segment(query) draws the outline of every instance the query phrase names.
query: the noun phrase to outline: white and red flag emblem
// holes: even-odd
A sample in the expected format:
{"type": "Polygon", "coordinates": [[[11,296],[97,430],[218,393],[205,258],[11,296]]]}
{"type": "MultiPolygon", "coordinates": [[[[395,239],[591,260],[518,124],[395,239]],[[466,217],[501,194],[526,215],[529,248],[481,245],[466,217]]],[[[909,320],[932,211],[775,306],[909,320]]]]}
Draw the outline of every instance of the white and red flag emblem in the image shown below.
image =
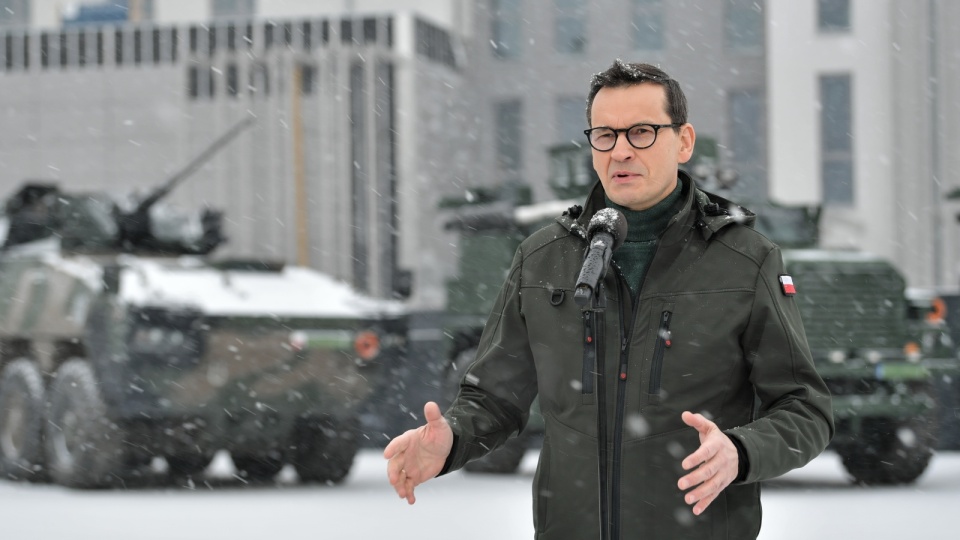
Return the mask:
{"type": "Polygon", "coordinates": [[[782,291],[784,295],[791,296],[796,295],[796,289],[792,277],[789,275],[780,275],[779,279],[781,286],[782,291]]]}

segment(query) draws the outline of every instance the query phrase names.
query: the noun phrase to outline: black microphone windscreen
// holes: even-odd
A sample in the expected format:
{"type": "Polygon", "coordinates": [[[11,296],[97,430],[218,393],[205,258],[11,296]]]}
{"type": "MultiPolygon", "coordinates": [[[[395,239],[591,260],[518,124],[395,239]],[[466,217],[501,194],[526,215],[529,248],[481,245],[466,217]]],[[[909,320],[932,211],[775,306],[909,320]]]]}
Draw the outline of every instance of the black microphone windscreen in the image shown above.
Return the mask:
{"type": "Polygon", "coordinates": [[[612,249],[617,250],[623,243],[627,235],[627,224],[625,216],[618,210],[611,208],[605,208],[598,211],[591,219],[588,225],[587,230],[588,238],[591,238],[599,231],[605,232],[611,235],[613,239],[613,245],[612,249]]]}

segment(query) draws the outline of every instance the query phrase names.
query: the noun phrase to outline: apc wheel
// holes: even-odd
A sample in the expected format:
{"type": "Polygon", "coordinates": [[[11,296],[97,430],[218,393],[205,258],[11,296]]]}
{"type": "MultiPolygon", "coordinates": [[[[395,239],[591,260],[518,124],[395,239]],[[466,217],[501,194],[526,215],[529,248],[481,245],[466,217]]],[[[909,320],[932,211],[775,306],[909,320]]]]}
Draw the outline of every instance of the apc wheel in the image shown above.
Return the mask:
{"type": "Polygon", "coordinates": [[[283,461],[277,458],[271,456],[249,455],[233,455],[232,459],[238,475],[242,478],[251,481],[257,482],[266,481],[271,479],[278,474],[283,467],[283,461]]]}
{"type": "Polygon", "coordinates": [[[301,481],[338,484],[344,480],[351,470],[359,445],[356,427],[360,422],[354,418],[347,420],[339,419],[329,418],[311,419],[300,425],[295,434],[296,445],[294,464],[301,481]]]}
{"type": "Polygon", "coordinates": [[[45,394],[43,378],[37,365],[28,359],[17,359],[6,366],[0,376],[0,476],[8,479],[39,481],[44,479],[43,428],[44,424],[44,404],[45,394]]]}
{"type": "Polygon", "coordinates": [[[912,483],[925,471],[933,454],[935,438],[930,419],[926,415],[899,422],[885,418],[876,418],[864,420],[864,427],[856,442],[847,444],[837,449],[844,467],[856,482],[868,485],[888,485],[912,483]]]}
{"type": "MultiPolygon", "coordinates": [[[[522,433],[516,437],[509,439],[502,447],[479,459],[469,462],[463,467],[465,471],[477,473],[512,474],[517,470],[525,454],[529,437],[522,433]]],[[[445,395],[448,405],[452,403],[457,395],[461,378],[466,370],[476,360],[477,348],[471,348],[460,352],[454,360],[445,379],[445,395]]]]}
{"type": "Polygon", "coordinates": [[[73,359],[60,366],[52,387],[46,429],[45,446],[50,475],[58,484],[78,488],[95,488],[108,486],[117,480],[130,467],[128,453],[122,440],[123,433],[110,417],[91,366],[85,360],[73,359]]]}

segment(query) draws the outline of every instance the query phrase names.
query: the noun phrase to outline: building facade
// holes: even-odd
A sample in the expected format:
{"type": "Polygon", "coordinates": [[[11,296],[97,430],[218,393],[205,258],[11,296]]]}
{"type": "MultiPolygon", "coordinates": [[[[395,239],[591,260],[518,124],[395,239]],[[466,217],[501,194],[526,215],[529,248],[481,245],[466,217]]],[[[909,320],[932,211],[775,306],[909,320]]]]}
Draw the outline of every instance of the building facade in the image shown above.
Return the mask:
{"type": "Polygon", "coordinates": [[[906,274],[910,287],[956,289],[960,273],[960,238],[957,221],[958,205],[946,196],[959,185],[960,155],[953,150],[960,142],[960,37],[952,30],[960,20],[960,3],[941,0],[767,0],[767,77],[769,144],[769,183],[771,196],[782,203],[823,204],[823,247],[870,251],[891,260],[906,274]]]}

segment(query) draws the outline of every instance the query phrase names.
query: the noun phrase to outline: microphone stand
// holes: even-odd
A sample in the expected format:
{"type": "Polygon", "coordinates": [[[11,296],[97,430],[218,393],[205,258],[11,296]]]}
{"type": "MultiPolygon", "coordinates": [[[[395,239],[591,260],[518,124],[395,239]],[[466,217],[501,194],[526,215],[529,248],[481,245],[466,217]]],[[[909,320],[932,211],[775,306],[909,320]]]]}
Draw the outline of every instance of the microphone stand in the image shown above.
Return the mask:
{"type": "Polygon", "coordinates": [[[605,326],[606,294],[602,277],[598,282],[596,290],[586,286],[579,287],[575,293],[575,300],[582,310],[584,329],[584,352],[583,383],[586,384],[596,376],[598,457],[600,540],[609,540],[611,527],[608,495],[607,438],[607,427],[604,370],[604,337],[603,330],[605,326]]]}

